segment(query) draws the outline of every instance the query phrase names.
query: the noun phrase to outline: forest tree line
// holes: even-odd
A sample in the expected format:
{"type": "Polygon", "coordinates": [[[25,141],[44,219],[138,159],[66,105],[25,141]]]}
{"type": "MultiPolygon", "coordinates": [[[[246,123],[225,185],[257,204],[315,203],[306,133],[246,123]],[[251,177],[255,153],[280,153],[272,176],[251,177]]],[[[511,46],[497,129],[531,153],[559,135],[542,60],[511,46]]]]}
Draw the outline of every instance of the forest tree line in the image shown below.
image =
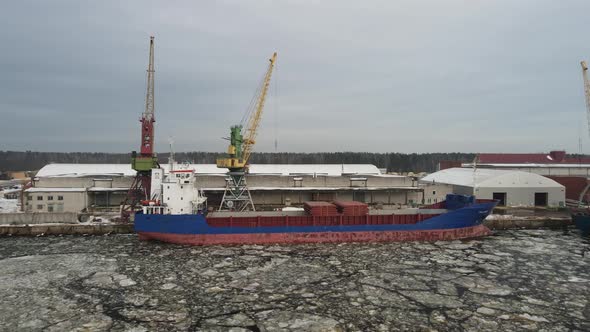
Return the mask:
{"type": "MultiPolygon", "coordinates": [[[[432,172],[436,170],[440,161],[452,161],[471,162],[476,154],[470,153],[424,153],[420,154],[352,152],[283,153],[253,152],[249,163],[256,164],[372,164],[391,172],[432,172]]],[[[7,151],[0,151],[0,171],[35,171],[50,163],[130,163],[130,154],[122,153],[59,152],[7,151]]],[[[174,155],[177,162],[187,162],[199,164],[213,164],[217,158],[223,157],[224,153],[206,152],[179,152],[174,155]]],[[[159,163],[168,163],[169,153],[158,154],[159,163]]]]}

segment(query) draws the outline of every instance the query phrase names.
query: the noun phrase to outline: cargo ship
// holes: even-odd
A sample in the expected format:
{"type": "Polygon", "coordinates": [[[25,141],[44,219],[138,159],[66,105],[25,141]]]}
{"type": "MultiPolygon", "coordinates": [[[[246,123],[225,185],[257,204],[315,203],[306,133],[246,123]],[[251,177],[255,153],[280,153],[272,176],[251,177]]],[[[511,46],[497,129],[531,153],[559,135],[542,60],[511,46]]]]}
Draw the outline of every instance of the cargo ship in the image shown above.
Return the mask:
{"type": "Polygon", "coordinates": [[[178,244],[199,245],[279,244],[340,242],[385,242],[453,240],[485,236],[491,234],[490,230],[482,222],[491,212],[498,202],[477,200],[472,196],[448,194],[446,200],[423,208],[413,208],[394,210],[369,210],[365,203],[351,202],[305,202],[305,210],[292,212],[280,211],[258,212],[217,212],[207,213],[206,204],[207,198],[196,188],[194,170],[190,169],[171,170],[166,177],[162,169],[153,169],[152,174],[152,200],[142,202],[142,210],[135,214],[134,227],[141,240],[156,240],[178,244]]]}

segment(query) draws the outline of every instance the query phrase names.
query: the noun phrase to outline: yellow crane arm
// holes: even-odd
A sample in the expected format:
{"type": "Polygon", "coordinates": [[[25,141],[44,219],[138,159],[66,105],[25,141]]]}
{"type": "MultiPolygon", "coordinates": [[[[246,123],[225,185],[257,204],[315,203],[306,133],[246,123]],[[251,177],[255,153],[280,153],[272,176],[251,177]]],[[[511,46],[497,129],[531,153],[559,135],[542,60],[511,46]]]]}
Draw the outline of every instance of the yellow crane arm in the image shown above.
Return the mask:
{"type": "Polygon", "coordinates": [[[273,68],[277,57],[277,53],[275,52],[269,61],[270,61],[269,66],[264,79],[263,84],[259,98],[258,98],[255,110],[248,120],[247,125],[245,129],[245,135],[243,147],[243,158],[244,164],[247,164],[254,145],[257,132],[260,123],[265,101],[267,93],[271,78],[273,68]]]}

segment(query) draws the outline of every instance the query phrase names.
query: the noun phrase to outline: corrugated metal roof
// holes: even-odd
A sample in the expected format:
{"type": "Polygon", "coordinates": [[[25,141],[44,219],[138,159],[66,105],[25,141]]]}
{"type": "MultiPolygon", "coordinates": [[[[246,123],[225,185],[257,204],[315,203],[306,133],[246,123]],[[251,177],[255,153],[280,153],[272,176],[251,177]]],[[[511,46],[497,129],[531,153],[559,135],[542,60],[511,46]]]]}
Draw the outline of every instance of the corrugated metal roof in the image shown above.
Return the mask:
{"type": "MultiPolygon", "coordinates": [[[[327,175],[331,176],[352,175],[381,175],[381,173],[375,165],[365,164],[254,164],[250,166],[250,174],[289,175],[327,175]]],[[[135,172],[129,164],[48,164],[37,173],[36,177],[77,177],[100,176],[134,176],[135,172]]],[[[187,167],[194,169],[197,174],[225,174],[227,169],[219,168],[214,164],[191,164],[187,165],[178,165],[178,168],[187,167]]],[[[169,164],[165,164],[161,166],[167,170],[169,164]]]]}
{"type": "Polygon", "coordinates": [[[425,183],[439,183],[463,186],[473,187],[475,183],[478,187],[564,187],[555,181],[537,174],[527,172],[511,170],[502,170],[479,168],[475,170],[468,168],[450,168],[433,173],[421,179],[420,182],[425,183]]]}

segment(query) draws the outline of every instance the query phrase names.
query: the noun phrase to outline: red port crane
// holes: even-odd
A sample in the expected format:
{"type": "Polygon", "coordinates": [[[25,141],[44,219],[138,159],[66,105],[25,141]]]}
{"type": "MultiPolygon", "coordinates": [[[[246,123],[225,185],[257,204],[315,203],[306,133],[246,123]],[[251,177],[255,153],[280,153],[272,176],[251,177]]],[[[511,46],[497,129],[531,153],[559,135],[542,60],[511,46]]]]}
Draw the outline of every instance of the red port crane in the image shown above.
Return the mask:
{"type": "Polygon", "coordinates": [[[147,87],[145,109],[140,119],[141,125],[141,143],[139,156],[135,150],[132,154],[131,166],[137,172],[134,180],[121,207],[121,217],[122,221],[129,221],[131,214],[135,212],[141,201],[150,199],[151,185],[151,170],[155,168],[159,168],[158,160],[154,152],[154,127],[155,119],[154,112],[155,108],[154,99],[154,36],[150,36],[149,56],[149,60],[147,72],[147,87]]]}

